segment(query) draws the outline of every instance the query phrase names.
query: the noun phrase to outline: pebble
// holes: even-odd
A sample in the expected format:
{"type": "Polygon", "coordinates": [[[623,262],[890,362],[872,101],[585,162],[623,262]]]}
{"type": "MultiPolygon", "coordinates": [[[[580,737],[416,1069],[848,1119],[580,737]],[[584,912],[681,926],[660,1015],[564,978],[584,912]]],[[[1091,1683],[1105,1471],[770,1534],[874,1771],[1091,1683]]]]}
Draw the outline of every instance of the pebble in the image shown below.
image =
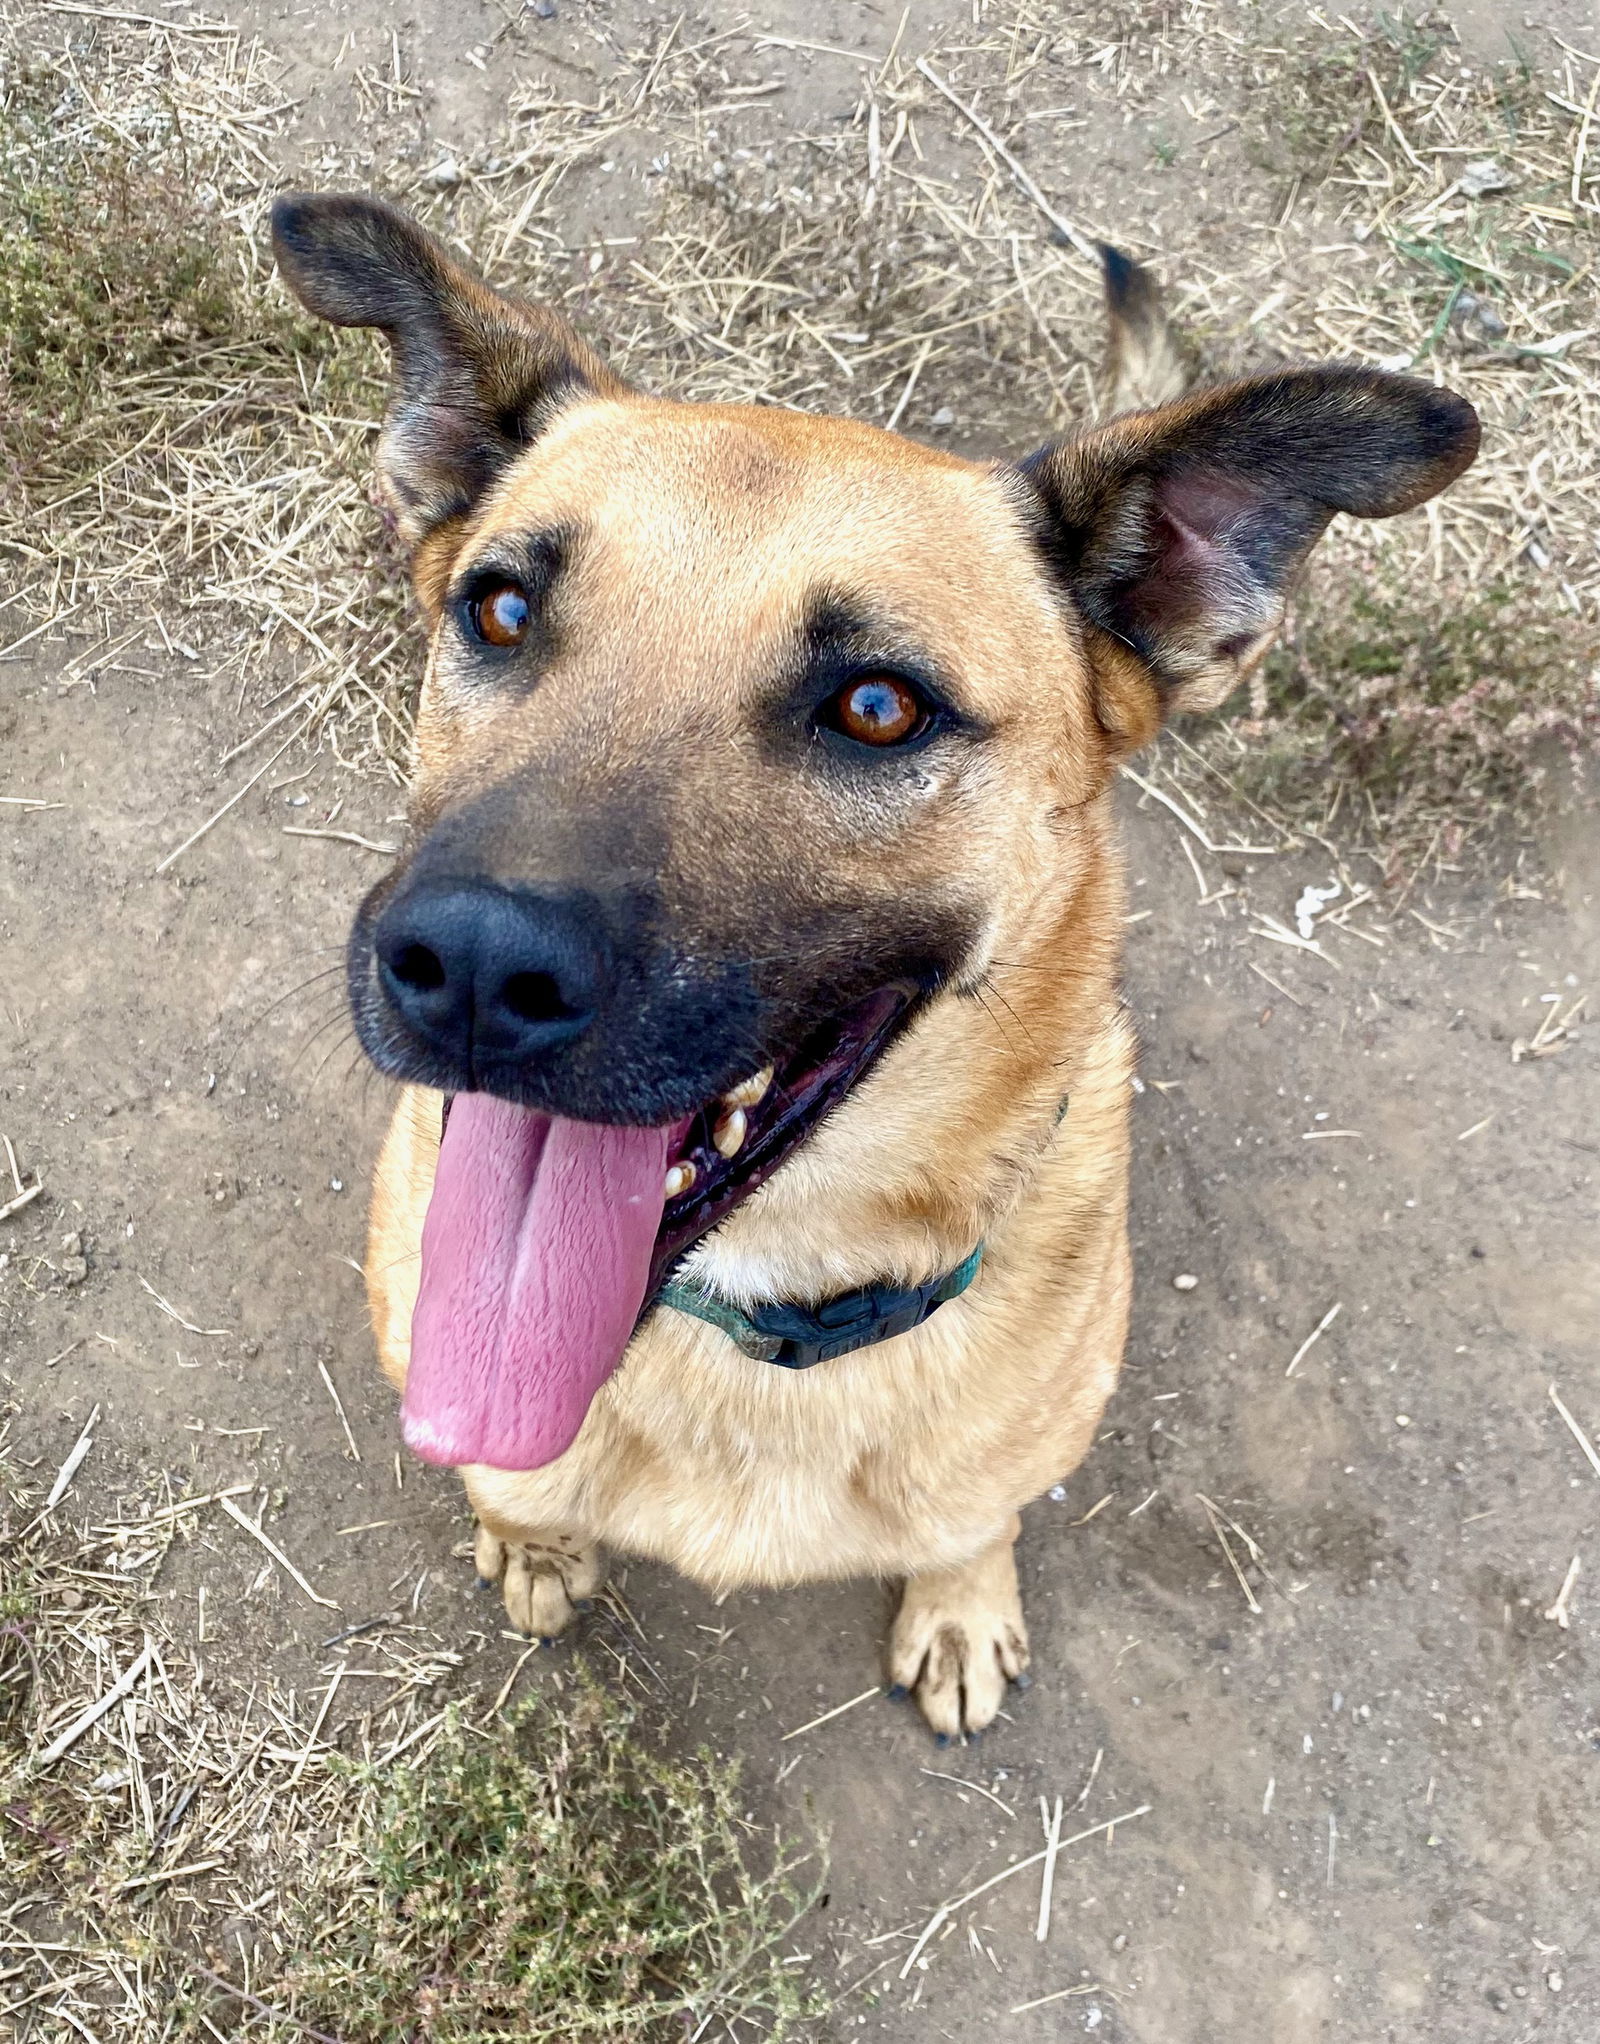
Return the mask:
{"type": "Polygon", "coordinates": [[[1181,1292],[1187,1292],[1192,1291],[1198,1287],[1199,1279],[1194,1273],[1181,1273],[1174,1276],[1172,1282],[1175,1289],[1181,1292]]]}

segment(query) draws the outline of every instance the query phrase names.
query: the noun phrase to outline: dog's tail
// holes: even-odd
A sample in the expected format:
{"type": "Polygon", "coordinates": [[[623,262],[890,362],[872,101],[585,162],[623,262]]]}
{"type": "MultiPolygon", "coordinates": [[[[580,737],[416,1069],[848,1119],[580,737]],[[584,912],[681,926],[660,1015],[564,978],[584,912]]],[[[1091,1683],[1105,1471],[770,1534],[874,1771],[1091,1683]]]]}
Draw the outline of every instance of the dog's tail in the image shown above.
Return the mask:
{"type": "Polygon", "coordinates": [[[1163,307],[1160,290],[1150,272],[1114,246],[1101,244],[1109,327],[1109,344],[1104,373],[1105,404],[1108,417],[1133,409],[1152,408],[1180,397],[1190,382],[1189,365],[1163,307]]]}

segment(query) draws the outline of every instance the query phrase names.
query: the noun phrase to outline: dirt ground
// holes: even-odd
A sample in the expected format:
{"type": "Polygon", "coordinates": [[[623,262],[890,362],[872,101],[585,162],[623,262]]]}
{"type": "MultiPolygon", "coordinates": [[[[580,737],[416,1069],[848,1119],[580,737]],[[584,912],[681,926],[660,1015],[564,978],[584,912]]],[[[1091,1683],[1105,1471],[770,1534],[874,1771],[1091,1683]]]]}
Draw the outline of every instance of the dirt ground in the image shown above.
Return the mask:
{"type": "MultiPolygon", "coordinates": [[[[1110,2044],[1310,2044],[1331,2039],[1586,2044],[1600,2033],[1600,1709],[1587,1642],[1600,1557],[1600,1479],[1550,1395],[1600,1437],[1600,1089],[1591,1028],[1548,1056],[1512,1056],[1550,1008],[1600,984],[1600,840],[1592,813],[1552,814],[1511,887],[1512,845],[1381,918],[1382,944],[1328,931],[1325,958],[1261,940],[1246,905],[1289,922],[1300,890],[1330,876],[1320,848],[1223,866],[1130,786],[1125,826],[1134,890],[1126,989],[1145,1044],[1134,1130],[1135,1316],[1125,1375],[1091,1459],[1026,1517],[1020,1555],[1038,1679],[981,1744],[938,1752],[912,1714],[871,1699],[793,1740],[783,1736],[873,1686],[890,1593],[866,1583],[712,1601],[659,1570],[619,1565],[652,1669],[686,1728],[741,1756],[760,1816],[831,1834],[831,1890],[804,1949],[842,1995],[825,2037],[1031,2041],[1095,2031],[1110,2044]],[[1025,1873],[956,1915],[901,1977],[931,1912],[1040,1845],[1039,1799],[1061,1796],[1073,1831],[1149,1807],[1061,1856],[1049,1940],[1036,1940],[1037,1877],[1025,1873]],[[1569,1626],[1551,1616],[1575,1556],[1569,1626]]],[[[0,667],[0,792],[58,806],[0,810],[0,1126],[47,1193],[0,1226],[0,1379],[26,1453],[55,1465],[100,1405],[87,1496],[161,1466],[204,1489],[255,1479],[275,1494],[272,1534],[343,1616],[311,1608],[234,1528],[214,1523],[164,1578],[178,1619],[206,1586],[215,1657],[316,1687],[326,1634],[402,1605],[496,1685],[522,1650],[473,1586],[456,1483],[398,1457],[394,1409],[372,1360],[359,1278],[365,1180],[388,1100],[357,1063],[328,967],[378,854],[285,830],[326,821],[380,843],[393,834],[397,791],[322,754],[287,757],[167,873],[153,870],[238,784],[221,761],[253,713],[155,636],[86,687],[60,680],[68,639],[0,667]]],[[[438,138],[469,138],[494,112],[498,6],[335,4],[244,10],[289,60],[305,102],[287,156],[300,175],[342,118],[336,51],[405,38],[438,138]]],[[[770,32],[848,51],[883,46],[899,6],[768,0],[770,32]]],[[[849,103],[853,60],[816,50],[770,49],[780,108],[849,103]]],[[[587,48],[588,8],[517,17],[518,48],[587,48]]],[[[1463,6],[1462,32],[1492,42],[1496,9],[1463,6]]],[[[1075,174],[1118,176],[1116,135],[1075,174]]],[[[1582,43],[1577,8],[1549,16],[1582,43]]]]}

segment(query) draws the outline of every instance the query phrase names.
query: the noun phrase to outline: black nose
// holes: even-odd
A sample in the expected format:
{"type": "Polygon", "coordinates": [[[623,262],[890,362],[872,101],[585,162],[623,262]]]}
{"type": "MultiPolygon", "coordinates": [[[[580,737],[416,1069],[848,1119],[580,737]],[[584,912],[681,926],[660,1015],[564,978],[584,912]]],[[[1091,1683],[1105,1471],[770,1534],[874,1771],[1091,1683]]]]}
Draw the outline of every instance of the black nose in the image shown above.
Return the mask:
{"type": "Polygon", "coordinates": [[[414,1036],[429,1049],[461,1066],[465,1081],[486,1065],[526,1062],[570,1042],[590,1025],[604,991],[609,967],[596,907],[583,896],[546,896],[481,881],[402,891],[383,911],[373,932],[378,974],[386,998],[414,1036]]]}

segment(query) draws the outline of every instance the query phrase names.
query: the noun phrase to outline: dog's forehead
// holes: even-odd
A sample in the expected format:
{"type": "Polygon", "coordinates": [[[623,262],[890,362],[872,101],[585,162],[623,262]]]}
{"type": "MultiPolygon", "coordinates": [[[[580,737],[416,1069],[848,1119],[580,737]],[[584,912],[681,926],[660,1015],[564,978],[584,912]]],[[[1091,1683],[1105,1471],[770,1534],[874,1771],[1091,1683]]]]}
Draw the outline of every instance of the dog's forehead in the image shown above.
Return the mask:
{"type": "Polygon", "coordinates": [[[824,583],[903,585],[909,596],[937,586],[946,598],[996,597],[995,576],[1019,585],[1034,578],[1033,558],[1011,492],[1000,473],[862,423],[765,408],[629,400],[581,403],[559,416],[505,479],[479,528],[474,550],[543,530],[565,530],[653,578],[692,579],[705,595],[760,590],[766,598],[824,583]]]}

